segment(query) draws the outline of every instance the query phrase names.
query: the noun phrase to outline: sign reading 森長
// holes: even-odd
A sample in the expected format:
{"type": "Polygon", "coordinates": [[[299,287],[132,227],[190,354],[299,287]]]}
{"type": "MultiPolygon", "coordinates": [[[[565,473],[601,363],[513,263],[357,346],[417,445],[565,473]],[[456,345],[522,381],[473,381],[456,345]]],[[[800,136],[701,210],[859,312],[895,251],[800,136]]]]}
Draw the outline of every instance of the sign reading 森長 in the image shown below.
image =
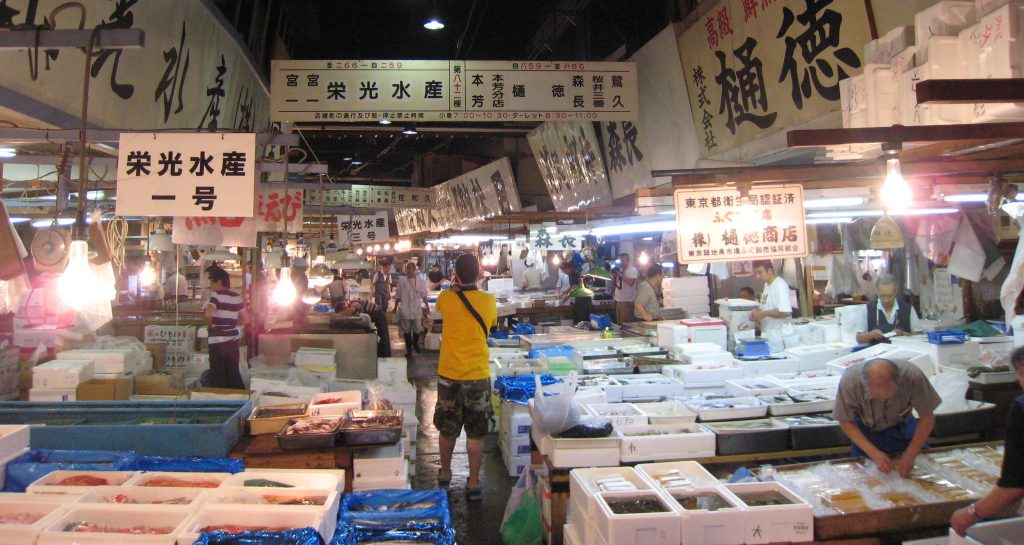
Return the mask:
{"type": "Polygon", "coordinates": [[[512,121],[583,120],[599,121],[633,119],[638,113],[637,81],[635,64],[627,62],[493,61],[380,60],[372,61],[283,60],[271,62],[271,116],[274,121],[312,122],[366,122],[385,118],[397,121],[462,121],[479,122],[512,121]]]}
{"type": "Polygon", "coordinates": [[[678,262],[682,264],[797,257],[805,257],[808,252],[803,200],[803,187],[798,185],[754,186],[745,197],[737,189],[677,189],[674,194],[677,222],[678,262]]]}
{"type": "Polygon", "coordinates": [[[747,143],[816,119],[840,108],[839,81],[860,73],[863,62],[858,53],[870,38],[867,13],[861,0],[720,0],[683,34],[679,41],[679,49],[687,82],[692,113],[703,157],[717,156],[747,143]]]}
{"type": "Polygon", "coordinates": [[[256,141],[253,133],[216,134],[150,133],[122,133],[119,144],[116,210],[117,215],[209,217],[250,217],[254,215],[256,173],[255,168],[256,141]]]}

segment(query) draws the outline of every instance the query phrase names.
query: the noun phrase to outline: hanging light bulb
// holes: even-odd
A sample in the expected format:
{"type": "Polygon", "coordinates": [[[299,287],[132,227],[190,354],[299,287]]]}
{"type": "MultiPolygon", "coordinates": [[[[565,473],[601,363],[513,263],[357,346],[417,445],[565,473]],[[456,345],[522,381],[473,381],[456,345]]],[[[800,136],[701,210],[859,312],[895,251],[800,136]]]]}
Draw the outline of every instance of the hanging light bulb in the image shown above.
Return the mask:
{"type": "Polygon", "coordinates": [[[304,291],[301,297],[302,302],[308,305],[313,305],[319,303],[321,300],[321,296],[317,290],[311,287],[304,291]]]}
{"type": "Polygon", "coordinates": [[[364,252],[363,248],[359,247],[361,248],[357,248],[356,251],[355,251],[358,256],[362,256],[364,252]]]}
{"type": "Polygon", "coordinates": [[[898,158],[894,156],[886,159],[886,177],[880,189],[880,196],[884,206],[888,210],[903,210],[909,208],[911,204],[913,195],[911,189],[902,175],[900,169],[900,162],[898,158]]]}
{"type": "Polygon", "coordinates": [[[428,252],[432,251],[433,249],[432,245],[428,243],[427,245],[426,243],[425,250],[428,252]]]}
{"type": "Polygon", "coordinates": [[[156,272],[153,267],[151,262],[147,261],[144,266],[144,267],[140,273],[139,278],[140,283],[145,286],[152,286],[156,282],[157,276],[156,272]]]}
{"type": "Polygon", "coordinates": [[[88,260],[88,245],[86,241],[76,240],[70,243],[67,267],[58,281],[58,293],[62,303],[75,310],[80,310],[93,303],[102,291],[98,280],[91,270],[88,260]]]}
{"type": "Polygon", "coordinates": [[[324,255],[320,255],[316,257],[313,267],[311,267],[307,274],[310,284],[313,288],[320,289],[325,287],[334,281],[334,274],[326,264],[324,255]]]}
{"type": "Polygon", "coordinates": [[[374,247],[374,252],[377,253],[381,251],[381,245],[379,244],[375,244],[374,247]]]}
{"type": "Polygon", "coordinates": [[[552,263],[557,266],[560,265],[562,260],[560,256],[556,253],[553,257],[552,259],[552,263]]]}
{"type": "Polygon", "coordinates": [[[641,253],[641,254],[638,258],[638,262],[640,265],[644,265],[646,266],[649,262],[649,257],[645,251],[641,253]]]}
{"type": "Polygon", "coordinates": [[[272,299],[274,303],[280,306],[289,306],[295,301],[297,293],[294,285],[291,280],[291,272],[290,267],[284,267],[280,269],[277,283],[272,294],[272,299]]]}
{"type": "Polygon", "coordinates": [[[385,243],[383,247],[384,252],[385,251],[389,251],[391,250],[391,246],[390,243],[385,243]]]}

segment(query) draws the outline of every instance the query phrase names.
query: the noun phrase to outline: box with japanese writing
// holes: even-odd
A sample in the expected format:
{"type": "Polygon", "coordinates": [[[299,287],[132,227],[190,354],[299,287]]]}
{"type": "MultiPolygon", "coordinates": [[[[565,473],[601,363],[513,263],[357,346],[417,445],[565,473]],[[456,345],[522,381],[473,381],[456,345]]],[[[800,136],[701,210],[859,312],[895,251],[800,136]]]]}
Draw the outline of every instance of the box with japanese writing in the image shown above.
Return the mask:
{"type": "Polygon", "coordinates": [[[762,482],[760,483],[747,483],[725,484],[721,486],[740,500],[740,504],[745,508],[743,544],[750,545],[791,542],[796,543],[812,541],[814,537],[814,519],[812,506],[779,482],[762,482]]]}
{"type": "Polygon", "coordinates": [[[715,455],[716,441],[714,433],[698,424],[669,424],[663,425],[623,426],[615,429],[621,435],[620,446],[620,461],[626,463],[645,461],[650,462],[688,458],[696,458],[711,457],[715,455]]]}
{"type": "Polygon", "coordinates": [[[175,346],[183,351],[194,351],[196,339],[196,326],[153,325],[147,325],[144,329],[144,342],[148,344],[151,343],[161,343],[175,346]]]}

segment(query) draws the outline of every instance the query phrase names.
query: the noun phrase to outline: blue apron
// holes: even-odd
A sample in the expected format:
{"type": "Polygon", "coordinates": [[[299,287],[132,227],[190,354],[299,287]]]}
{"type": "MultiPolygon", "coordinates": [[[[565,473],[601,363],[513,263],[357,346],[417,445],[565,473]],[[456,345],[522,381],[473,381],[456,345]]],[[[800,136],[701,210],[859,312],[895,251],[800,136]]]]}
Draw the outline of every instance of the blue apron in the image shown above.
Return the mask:
{"type": "MultiPolygon", "coordinates": [[[[874,431],[865,426],[859,417],[855,418],[854,422],[870,442],[880,450],[890,455],[900,454],[908,448],[918,426],[918,419],[912,416],[907,416],[900,424],[878,431],[874,431]]],[[[854,443],[851,448],[851,455],[855,457],[867,455],[854,443]]]]}

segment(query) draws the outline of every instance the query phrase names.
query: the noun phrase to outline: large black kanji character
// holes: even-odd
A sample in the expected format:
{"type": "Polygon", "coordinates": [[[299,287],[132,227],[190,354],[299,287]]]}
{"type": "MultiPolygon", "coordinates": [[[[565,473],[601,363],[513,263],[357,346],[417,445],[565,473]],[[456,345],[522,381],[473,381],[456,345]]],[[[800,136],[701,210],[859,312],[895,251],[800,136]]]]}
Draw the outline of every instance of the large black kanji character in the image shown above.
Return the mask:
{"type": "Polygon", "coordinates": [[[206,93],[210,100],[207,108],[199,125],[199,128],[218,129],[218,120],[221,112],[220,107],[220,100],[225,97],[224,82],[224,77],[227,70],[225,57],[222,54],[220,63],[217,67],[217,75],[215,79],[215,86],[207,88],[206,93]]]}
{"type": "Polygon", "coordinates": [[[162,167],[157,176],[162,176],[169,173],[170,176],[181,176],[182,172],[181,166],[182,164],[181,153],[172,151],[168,152],[161,152],[158,164],[162,167]]]}
{"type": "Polygon", "coordinates": [[[143,176],[143,174],[148,175],[151,173],[150,168],[152,159],[151,154],[147,151],[129,151],[126,161],[127,171],[127,175],[143,176]]]}
{"type": "Polygon", "coordinates": [[[222,158],[222,167],[220,173],[223,176],[245,176],[245,168],[246,152],[230,151],[225,153],[222,158]]]}
{"type": "Polygon", "coordinates": [[[766,91],[763,82],[761,60],[753,56],[753,50],[758,42],[749,36],[740,47],[733,52],[735,57],[742,63],[742,67],[738,73],[727,66],[725,53],[721,51],[714,51],[720,63],[720,71],[715,80],[721,88],[721,99],[718,114],[727,114],[726,127],[735,135],[738,123],[749,122],[762,129],[771,126],[776,120],[777,112],[758,114],[751,113],[756,109],[767,112],[768,108],[766,91]]]}
{"type": "Polygon", "coordinates": [[[200,207],[202,210],[207,211],[211,210],[217,197],[213,186],[196,186],[193,197],[195,205],[200,207]]]}
{"type": "MultiPolygon", "coordinates": [[[[124,100],[130,99],[134,93],[134,85],[117,82],[117,75],[120,61],[123,53],[123,49],[103,49],[96,55],[91,67],[90,73],[93,78],[97,77],[102,70],[107,60],[113,55],[113,65],[111,69],[110,82],[111,90],[119,97],[124,100]]],[[[109,19],[96,26],[101,29],[129,29],[133,27],[134,17],[130,10],[139,0],[117,0],[109,19]]]]}
{"type": "Polygon", "coordinates": [[[154,101],[163,99],[164,122],[168,122],[173,102],[177,97],[177,107],[174,111],[175,115],[183,111],[183,89],[190,62],[190,51],[185,50],[186,25],[183,21],[180,42],[177,48],[173,47],[163,52],[163,58],[167,65],[154,94],[154,101]],[[182,67],[182,57],[184,57],[184,63],[182,67]]]}
{"type": "Polygon", "coordinates": [[[847,78],[848,74],[842,65],[833,65],[831,59],[822,58],[825,53],[830,50],[835,59],[849,67],[855,69],[861,67],[861,60],[850,47],[839,48],[842,19],[842,14],[826,8],[833,0],[804,0],[805,10],[796,16],[788,7],[783,7],[783,19],[777,38],[785,36],[786,50],[778,82],[790,79],[792,100],[798,109],[802,109],[804,99],[812,97],[812,87],[820,95],[830,101],[839,100],[839,81],[847,78]],[[795,21],[806,27],[795,37],[787,35],[795,21]],[[799,47],[799,60],[796,54],[799,47]]]}
{"type": "Polygon", "coordinates": [[[198,156],[191,156],[190,159],[192,164],[189,170],[190,173],[196,176],[203,176],[206,174],[212,174],[214,170],[211,164],[214,157],[213,155],[208,155],[205,151],[201,151],[198,156]]]}

